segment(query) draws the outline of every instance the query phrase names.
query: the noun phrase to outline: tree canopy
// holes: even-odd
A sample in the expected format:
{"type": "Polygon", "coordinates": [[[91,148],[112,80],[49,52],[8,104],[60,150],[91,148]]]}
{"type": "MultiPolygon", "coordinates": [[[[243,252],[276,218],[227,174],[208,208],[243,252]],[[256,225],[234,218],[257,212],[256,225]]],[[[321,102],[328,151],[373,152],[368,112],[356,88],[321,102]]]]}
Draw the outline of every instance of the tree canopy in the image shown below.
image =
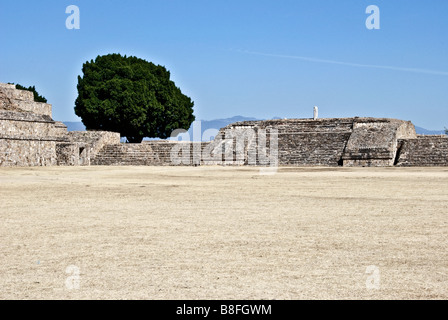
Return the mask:
{"type": "Polygon", "coordinates": [[[100,130],[120,132],[121,136],[127,138],[128,142],[141,142],[144,137],[153,137],[166,138],[170,136],[172,131],[176,129],[183,129],[188,130],[195,117],[193,113],[193,101],[180,90],[170,78],[170,72],[164,67],[133,56],[128,57],[117,54],[108,54],[84,63],[82,69],[83,76],[78,76],[78,96],[75,102],[75,112],[81,119],[88,130],[100,130]]]}

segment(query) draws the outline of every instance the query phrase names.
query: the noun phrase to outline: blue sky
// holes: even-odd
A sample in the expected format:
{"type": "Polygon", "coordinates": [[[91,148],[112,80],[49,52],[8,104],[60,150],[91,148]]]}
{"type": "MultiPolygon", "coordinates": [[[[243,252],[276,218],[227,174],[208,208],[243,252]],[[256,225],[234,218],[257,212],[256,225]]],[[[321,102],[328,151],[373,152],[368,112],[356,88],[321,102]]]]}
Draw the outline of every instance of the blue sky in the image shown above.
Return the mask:
{"type": "Polygon", "coordinates": [[[9,1],[1,0],[0,5],[0,28],[2,32],[0,50],[0,82],[11,82],[35,86],[53,105],[53,119],[63,121],[78,121],[73,109],[77,94],[76,83],[83,63],[100,55],[110,53],[132,55],[166,66],[177,86],[195,102],[195,115],[198,120],[223,118],[239,115],[261,118],[283,117],[290,118],[312,117],[313,105],[319,106],[319,117],[343,117],[364,116],[400,118],[429,129],[441,129],[448,124],[448,0],[417,1],[409,0],[341,0],[337,1],[263,0],[156,0],[135,1],[97,0],[9,1]],[[80,30],[69,30],[65,28],[66,7],[73,4],[80,8],[80,30]],[[368,16],[365,12],[367,5],[377,5],[380,10],[380,30],[368,30],[364,23],[368,16]]]}

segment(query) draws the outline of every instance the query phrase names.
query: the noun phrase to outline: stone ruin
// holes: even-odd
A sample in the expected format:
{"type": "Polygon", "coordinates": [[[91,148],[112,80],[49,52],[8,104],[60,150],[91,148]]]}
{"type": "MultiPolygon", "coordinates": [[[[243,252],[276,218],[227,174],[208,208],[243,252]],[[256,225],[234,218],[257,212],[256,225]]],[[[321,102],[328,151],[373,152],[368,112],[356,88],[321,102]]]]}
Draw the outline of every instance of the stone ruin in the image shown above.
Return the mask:
{"type": "Polygon", "coordinates": [[[94,158],[104,145],[117,144],[121,142],[119,133],[97,131],[77,132],[67,132],[67,127],[61,122],[52,120],[52,105],[45,103],[35,102],[33,93],[29,91],[16,89],[14,85],[0,83],[0,166],[21,166],[90,165],[92,157],[94,158]]]}
{"type": "Polygon", "coordinates": [[[413,124],[408,121],[393,119],[371,118],[359,118],[308,119],[293,119],[237,122],[222,128],[212,142],[179,142],[163,140],[159,141],[145,141],[139,144],[121,144],[107,145],[97,154],[93,164],[98,165],[254,165],[266,166],[272,164],[266,162],[266,157],[270,157],[272,136],[275,132],[277,166],[360,166],[364,167],[377,166],[448,166],[448,137],[444,135],[417,135],[413,124]],[[181,150],[183,155],[180,162],[173,161],[173,150],[181,150]]]}
{"type": "Polygon", "coordinates": [[[209,142],[198,142],[163,140],[147,141],[136,144],[120,143],[120,133],[97,131],[68,132],[65,125],[52,119],[50,104],[34,102],[33,95],[30,91],[17,90],[14,85],[0,84],[0,166],[105,165],[255,165],[263,166],[272,165],[271,159],[275,158],[275,165],[286,166],[448,166],[448,137],[444,135],[417,135],[413,124],[409,121],[380,118],[341,118],[317,119],[317,107],[313,119],[291,119],[237,122],[220,129],[214,140],[209,142]]]}

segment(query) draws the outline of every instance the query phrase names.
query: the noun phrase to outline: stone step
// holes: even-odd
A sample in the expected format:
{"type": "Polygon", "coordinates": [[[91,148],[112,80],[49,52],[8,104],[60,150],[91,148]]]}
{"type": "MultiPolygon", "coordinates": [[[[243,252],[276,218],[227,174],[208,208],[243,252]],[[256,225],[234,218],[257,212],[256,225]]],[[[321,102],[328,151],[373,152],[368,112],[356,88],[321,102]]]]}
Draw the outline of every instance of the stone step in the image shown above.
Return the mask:
{"type": "Polygon", "coordinates": [[[43,103],[39,102],[22,100],[14,99],[9,99],[6,102],[10,108],[24,111],[33,113],[37,115],[42,115],[47,116],[51,118],[52,114],[52,108],[51,104],[43,103]]]}
{"type": "Polygon", "coordinates": [[[15,85],[13,84],[0,83],[0,88],[11,89],[15,89],[15,85]]]}
{"type": "Polygon", "coordinates": [[[12,99],[30,102],[34,102],[34,96],[32,92],[27,90],[20,90],[13,88],[0,88],[0,92],[4,94],[8,99],[12,99]]]}

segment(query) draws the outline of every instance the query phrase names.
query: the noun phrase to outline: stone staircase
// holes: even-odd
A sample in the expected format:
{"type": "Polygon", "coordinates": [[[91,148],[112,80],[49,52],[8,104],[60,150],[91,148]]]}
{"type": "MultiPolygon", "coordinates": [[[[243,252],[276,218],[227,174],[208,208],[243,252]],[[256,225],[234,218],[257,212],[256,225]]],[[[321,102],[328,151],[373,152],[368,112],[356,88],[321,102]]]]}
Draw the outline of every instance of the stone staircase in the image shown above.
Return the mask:
{"type": "Polygon", "coordinates": [[[342,155],[345,149],[347,142],[350,138],[351,132],[325,133],[326,132],[316,133],[307,132],[309,133],[297,134],[283,134],[279,135],[279,165],[304,166],[338,166],[342,165],[342,155]]]}
{"type": "Polygon", "coordinates": [[[7,84],[0,83],[0,109],[13,111],[30,112],[34,114],[39,115],[46,116],[50,118],[52,117],[52,107],[50,104],[39,102],[35,102],[33,93],[29,91],[25,90],[19,90],[15,88],[15,85],[7,84]]]}
{"type": "Polygon", "coordinates": [[[199,165],[201,161],[198,161],[200,153],[207,143],[195,142],[187,142],[155,141],[153,142],[144,142],[140,144],[125,144],[105,145],[91,162],[94,165],[152,165],[156,166],[181,165],[199,165]]]}
{"type": "Polygon", "coordinates": [[[399,165],[403,166],[432,165],[448,165],[448,139],[439,137],[421,138],[416,139],[415,129],[411,122],[393,119],[363,118],[340,118],[336,119],[290,119],[238,122],[221,129],[213,141],[207,142],[146,141],[140,144],[123,144],[105,145],[93,160],[91,164],[102,165],[233,165],[239,166],[244,165],[270,166],[274,160],[279,166],[388,166],[399,165]]]}
{"type": "Polygon", "coordinates": [[[33,93],[29,91],[16,89],[14,85],[0,83],[0,166],[44,166],[57,164],[56,144],[68,142],[65,135],[66,127],[62,123],[53,121],[51,117],[51,105],[46,103],[35,102],[33,93]]]}
{"type": "Polygon", "coordinates": [[[419,136],[415,139],[398,140],[400,147],[398,160],[396,165],[405,167],[412,166],[448,166],[448,136],[444,135],[438,136],[419,136]]]}
{"type": "MultiPolygon", "coordinates": [[[[212,144],[219,148],[225,149],[225,145],[234,145],[233,162],[226,161],[226,164],[241,165],[271,165],[275,157],[278,165],[305,166],[336,166],[341,165],[341,157],[352,130],[353,118],[342,118],[340,119],[321,119],[317,120],[305,119],[286,119],[259,121],[238,122],[221,129],[215,140],[212,144]],[[243,152],[236,152],[237,139],[224,139],[229,136],[238,135],[238,132],[248,139],[243,139],[243,152]],[[243,132],[246,130],[253,130],[253,135],[243,132]],[[274,142],[278,145],[270,145],[274,142]]],[[[222,158],[232,159],[232,156],[227,153],[222,158]]]]}

